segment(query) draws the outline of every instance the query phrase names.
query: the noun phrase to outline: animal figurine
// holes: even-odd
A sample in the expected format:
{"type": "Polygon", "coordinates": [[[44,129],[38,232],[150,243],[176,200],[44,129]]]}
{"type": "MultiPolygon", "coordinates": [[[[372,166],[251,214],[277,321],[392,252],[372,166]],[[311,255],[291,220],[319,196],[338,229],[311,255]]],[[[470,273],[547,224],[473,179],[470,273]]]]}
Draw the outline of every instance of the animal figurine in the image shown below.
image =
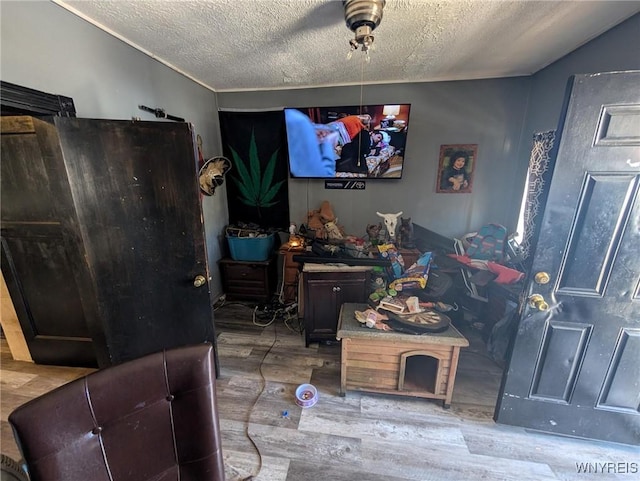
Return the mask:
{"type": "Polygon", "coordinates": [[[393,214],[389,213],[385,214],[378,212],[375,213],[379,216],[383,218],[387,233],[388,240],[394,242],[396,238],[396,231],[397,227],[398,219],[403,213],[401,210],[399,213],[393,214]]]}
{"type": "Polygon", "coordinates": [[[415,248],[413,228],[413,225],[410,217],[405,219],[401,217],[400,219],[399,240],[399,244],[401,248],[410,249],[415,248]]]}
{"type": "Polygon", "coordinates": [[[382,222],[377,224],[368,224],[366,230],[369,240],[372,245],[376,245],[379,244],[380,238],[380,233],[382,229],[382,222]]]}

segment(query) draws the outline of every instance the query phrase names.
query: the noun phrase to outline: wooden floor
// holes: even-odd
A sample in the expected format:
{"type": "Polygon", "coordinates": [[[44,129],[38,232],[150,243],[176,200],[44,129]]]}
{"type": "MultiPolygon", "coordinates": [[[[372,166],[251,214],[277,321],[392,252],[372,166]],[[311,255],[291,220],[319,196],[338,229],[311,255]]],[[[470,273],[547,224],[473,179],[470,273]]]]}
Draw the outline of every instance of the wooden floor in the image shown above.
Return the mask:
{"type": "MultiPolygon", "coordinates": [[[[470,339],[471,347],[462,350],[451,409],[445,411],[439,401],[350,392],[344,398],[338,395],[340,376],[340,348],[338,344],[304,346],[304,337],[280,320],[267,327],[253,325],[253,309],[245,305],[229,303],[216,311],[221,375],[217,384],[227,481],[241,480],[260,471],[256,479],[267,481],[359,481],[513,480],[517,481],[638,479],[632,474],[586,474],[578,472],[577,463],[631,463],[640,461],[638,449],[619,445],[560,437],[497,424],[492,420],[502,369],[485,355],[484,345],[471,329],[463,332],[470,339]],[[295,405],[294,388],[309,381],[319,389],[319,402],[306,410],[295,405]],[[258,447],[259,454],[247,436],[247,432],[258,447]]],[[[42,366],[12,360],[6,342],[1,340],[1,393],[2,453],[20,458],[6,419],[10,411],[22,403],[87,372],[83,369],[42,366]]]]}

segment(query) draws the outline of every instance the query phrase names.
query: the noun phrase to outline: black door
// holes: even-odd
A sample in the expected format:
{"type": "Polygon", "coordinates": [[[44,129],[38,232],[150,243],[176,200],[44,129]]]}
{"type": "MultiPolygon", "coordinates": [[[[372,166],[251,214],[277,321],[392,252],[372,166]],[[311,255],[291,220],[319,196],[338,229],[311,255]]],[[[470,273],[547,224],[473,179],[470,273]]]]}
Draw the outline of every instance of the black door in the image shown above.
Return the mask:
{"type": "Polygon", "coordinates": [[[532,265],[532,278],[528,289],[529,301],[523,310],[496,412],[496,421],[565,435],[640,445],[640,87],[640,71],[575,76],[561,127],[561,137],[555,167],[532,265]]]}
{"type": "MultiPolygon", "coordinates": [[[[187,123],[118,121],[69,118],[54,118],[55,132],[48,132],[51,141],[58,145],[64,159],[63,165],[71,206],[57,213],[60,223],[69,227],[66,231],[75,242],[59,248],[75,263],[84,262],[87,275],[61,278],[55,265],[52,269],[58,275],[45,278],[32,275],[41,285],[40,292],[48,295],[44,285],[58,284],[45,305],[66,305],[72,297],[57,294],[67,285],[78,289],[93,347],[101,365],[115,364],[163,349],[181,345],[215,340],[208,268],[196,170],[197,160],[193,131],[187,123]]],[[[13,248],[10,253],[16,265],[24,265],[20,272],[41,273],[35,257],[31,265],[13,248]]],[[[60,341],[45,334],[38,319],[33,316],[30,321],[41,341],[60,341]]],[[[58,328],[58,338],[64,337],[60,327],[68,321],[62,312],[48,322],[58,328]]],[[[62,176],[50,168],[50,158],[44,158],[44,177],[62,176]]],[[[30,305],[40,305],[42,298],[31,295],[30,305]]],[[[5,194],[3,189],[3,236],[5,232],[5,194]]],[[[31,279],[19,275],[18,282],[24,285],[31,279]]],[[[55,245],[64,245],[64,233],[55,245]]],[[[14,189],[14,197],[22,199],[21,194],[14,189]]],[[[42,123],[34,118],[36,126],[42,123]]],[[[3,188],[5,184],[3,162],[3,188]]]]}
{"type": "Polygon", "coordinates": [[[94,367],[100,364],[109,364],[108,355],[96,351],[94,339],[100,336],[95,300],[81,236],[74,212],[74,204],[55,127],[52,123],[24,116],[20,117],[2,117],[1,142],[2,148],[1,175],[1,197],[2,271],[32,358],[36,363],[94,367]]]}
{"type": "Polygon", "coordinates": [[[209,276],[196,170],[197,158],[193,132],[187,123],[145,122],[56,118],[55,123],[58,129],[69,175],[73,180],[71,188],[97,295],[99,315],[103,323],[106,342],[111,362],[118,363],[165,348],[206,341],[215,341],[212,306],[208,281],[209,276]]]}

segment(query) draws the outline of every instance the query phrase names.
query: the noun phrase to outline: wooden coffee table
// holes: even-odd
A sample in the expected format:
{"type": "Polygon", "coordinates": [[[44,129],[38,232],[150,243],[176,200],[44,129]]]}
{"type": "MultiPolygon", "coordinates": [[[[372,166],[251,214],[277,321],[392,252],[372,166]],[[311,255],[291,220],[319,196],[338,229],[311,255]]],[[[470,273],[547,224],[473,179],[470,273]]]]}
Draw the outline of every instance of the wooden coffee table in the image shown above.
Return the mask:
{"type": "Polygon", "coordinates": [[[414,335],[374,329],[365,327],[355,319],[355,311],[365,311],[369,306],[365,304],[346,303],[342,305],[338,323],[337,338],[342,341],[340,395],[344,396],[347,390],[355,390],[442,400],[444,408],[450,408],[460,348],[469,346],[468,340],[451,324],[445,332],[414,335]]]}

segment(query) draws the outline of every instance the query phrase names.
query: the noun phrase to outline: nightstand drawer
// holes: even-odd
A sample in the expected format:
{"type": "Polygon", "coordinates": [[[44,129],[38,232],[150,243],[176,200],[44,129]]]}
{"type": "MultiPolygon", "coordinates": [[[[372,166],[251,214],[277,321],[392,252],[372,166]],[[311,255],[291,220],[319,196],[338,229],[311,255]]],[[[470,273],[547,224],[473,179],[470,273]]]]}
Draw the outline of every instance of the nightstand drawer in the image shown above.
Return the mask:
{"type": "Polygon", "coordinates": [[[274,259],[263,261],[237,261],[226,258],[219,261],[222,278],[223,287],[229,300],[253,300],[261,302],[265,302],[269,301],[275,290],[276,278],[276,263],[274,259]]]}
{"type": "Polygon", "coordinates": [[[250,263],[230,263],[225,266],[227,279],[239,282],[257,283],[261,284],[265,281],[267,274],[265,266],[253,263],[249,264],[250,263]]]}

